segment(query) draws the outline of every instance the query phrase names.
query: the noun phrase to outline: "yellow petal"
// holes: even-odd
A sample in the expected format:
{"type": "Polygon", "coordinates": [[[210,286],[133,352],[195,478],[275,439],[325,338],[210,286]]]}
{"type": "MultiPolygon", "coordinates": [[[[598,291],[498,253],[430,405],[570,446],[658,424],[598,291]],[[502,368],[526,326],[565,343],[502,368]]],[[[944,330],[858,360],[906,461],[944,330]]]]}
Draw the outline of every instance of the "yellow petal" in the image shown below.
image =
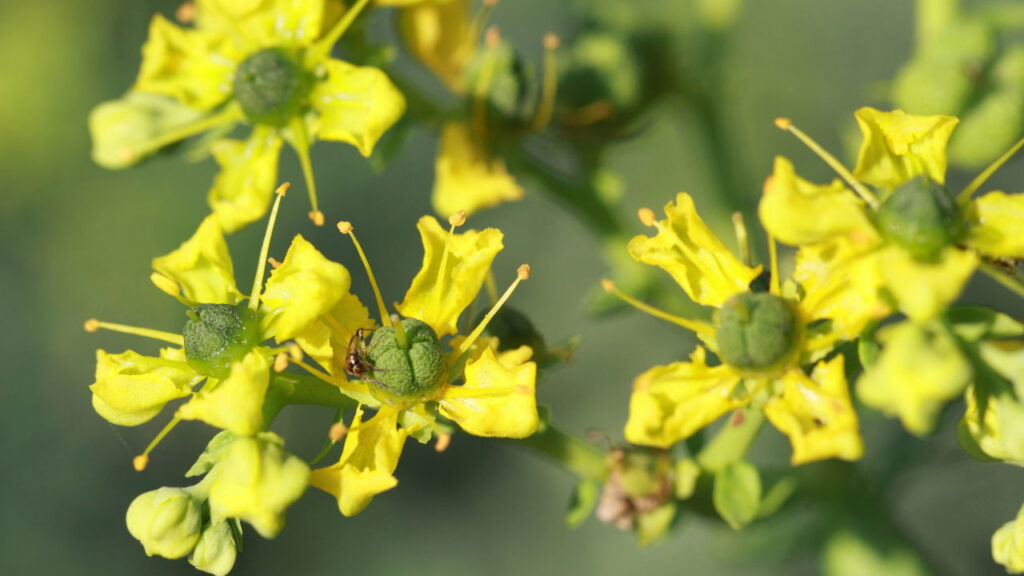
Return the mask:
{"type": "Polygon", "coordinates": [[[320,114],[318,135],[321,139],[345,142],[355,146],[363,156],[369,156],[380,137],[401,117],[405,110],[405,99],[383,71],[373,67],[358,67],[343,61],[331,59],[325,63],[326,78],[315,85],[310,94],[310,100],[314,109],[320,114]]]}
{"type": "Polygon", "coordinates": [[[262,351],[257,349],[250,352],[243,360],[232,365],[230,375],[220,382],[208,381],[207,386],[188,402],[179,408],[178,415],[185,420],[200,420],[214,426],[244,436],[253,436],[263,428],[263,405],[269,383],[270,373],[270,363],[262,351]]]}
{"type": "Polygon", "coordinates": [[[898,415],[907,430],[916,435],[928,434],[933,428],[937,417],[944,406],[961,394],[970,381],[972,373],[969,363],[962,355],[956,342],[943,328],[933,325],[919,325],[908,321],[879,330],[878,337],[883,347],[877,363],[861,376],[857,385],[858,396],[864,404],[878,409],[889,415],[898,415]]]}
{"type": "Polygon", "coordinates": [[[458,386],[446,386],[439,400],[439,410],[445,417],[454,421],[465,431],[476,436],[516,438],[525,438],[535,433],[539,425],[535,394],[536,363],[528,361],[530,349],[524,346],[516,351],[511,351],[498,358],[491,349],[485,349],[480,358],[467,364],[465,371],[465,384],[458,386]],[[525,349],[527,355],[525,360],[522,353],[525,349]]]}
{"type": "Polygon", "coordinates": [[[296,47],[308,46],[320,37],[325,10],[325,0],[263,0],[256,6],[249,0],[219,0],[219,4],[228,8],[236,14],[234,24],[246,34],[247,38],[257,46],[262,48],[287,46],[296,47]]]}
{"type": "Polygon", "coordinates": [[[947,161],[946,152],[947,143],[958,122],[957,118],[943,115],[923,116],[910,115],[900,110],[885,112],[866,107],[858,110],[855,115],[864,137],[854,174],[859,180],[880,188],[894,188],[922,174],[940,184],[944,184],[947,161]]]}
{"type": "Polygon", "coordinates": [[[424,216],[417,224],[424,248],[423,264],[411,284],[402,302],[396,308],[405,317],[418,319],[430,325],[439,336],[456,334],[459,315],[477,296],[489,271],[493,259],[502,248],[503,234],[498,229],[489,228],[482,231],[470,230],[463,233],[448,234],[433,217],[424,216]],[[447,240],[450,244],[445,270],[440,269],[447,240]]]}
{"type": "Polygon", "coordinates": [[[1006,523],[992,536],[991,546],[993,559],[1005,568],[1008,573],[1015,574],[1024,573],[1024,508],[1023,506],[1014,520],[1006,523]]]}
{"type": "Polygon", "coordinates": [[[264,334],[273,337],[279,342],[290,339],[303,332],[322,315],[335,307],[351,285],[351,279],[346,267],[329,260],[300,235],[296,235],[281,265],[272,272],[261,297],[264,334]]]}
{"type": "Polygon", "coordinates": [[[378,4],[388,3],[394,5],[400,3],[405,5],[416,4],[401,11],[399,15],[399,29],[403,40],[410,53],[432,72],[444,84],[454,93],[461,94],[465,91],[464,70],[475,50],[477,40],[474,36],[468,0],[452,0],[445,2],[430,2],[401,0],[385,2],[378,0],[378,4]]]}
{"type": "Polygon", "coordinates": [[[975,199],[969,211],[970,224],[967,244],[987,256],[1006,258],[1024,258],[1024,195],[1020,194],[1008,195],[1002,192],[992,192],[975,199]]]}
{"type": "Polygon", "coordinates": [[[631,443],[664,448],[685,439],[730,411],[746,404],[746,399],[733,397],[741,378],[723,365],[712,367],[706,365],[704,348],[697,347],[689,362],[679,362],[663,366],[657,366],[641,374],[634,382],[628,418],[625,428],[626,439],[631,443]]]}
{"type": "Polygon", "coordinates": [[[975,252],[953,248],[945,249],[938,264],[918,262],[903,250],[895,247],[889,247],[880,252],[877,260],[885,284],[896,300],[901,311],[916,321],[925,321],[934,317],[940,313],[957,298],[978,265],[978,258],[975,252]]]}
{"type": "Polygon", "coordinates": [[[862,243],[850,238],[839,237],[831,241],[801,247],[797,252],[793,278],[800,286],[804,294],[798,305],[806,321],[831,320],[831,332],[836,339],[849,341],[858,337],[868,323],[885,317],[891,312],[882,294],[883,281],[878,261],[877,239],[871,238],[862,243]]]}
{"type": "Polygon", "coordinates": [[[772,175],[766,180],[759,206],[759,216],[766,230],[781,242],[794,245],[817,243],[858,230],[871,229],[865,214],[862,201],[837,178],[827,185],[816,185],[797,176],[792,163],[786,158],[776,156],[772,175]]]}
{"type": "Polygon", "coordinates": [[[217,36],[179,27],[157,14],[151,22],[148,39],[143,47],[143,61],[135,87],[138,91],[162,94],[176,98],[187,106],[202,110],[210,109],[226,100],[230,94],[235,64],[225,46],[225,40],[217,36]]]}
{"type": "Polygon", "coordinates": [[[257,126],[247,141],[221,140],[213,144],[212,153],[221,169],[215,178],[208,196],[208,202],[223,230],[230,233],[263,217],[267,212],[277,181],[278,163],[282,140],[271,131],[262,126],[257,126]]]}
{"type": "Polygon", "coordinates": [[[193,236],[172,253],[152,260],[154,270],[178,284],[185,299],[195,303],[211,304],[224,303],[234,304],[240,302],[242,297],[235,284],[232,262],[223,233],[215,217],[211,215],[205,218],[193,236]]]}
{"type": "Polygon", "coordinates": [[[655,237],[636,236],[629,242],[628,249],[633,258],[640,262],[660,267],[671,275],[693,301],[703,305],[718,307],[734,294],[747,290],[749,284],[760,272],[760,268],[751,268],[743,265],[708,228],[696,211],[692,198],[687,193],[679,193],[675,202],[666,204],[664,209],[668,218],[657,223],[658,233],[655,237]]]}
{"type": "Polygon", "coordinates": [[[370,420],[363,422],[363,407],[359,406],[347,435],[339,462],[329,467],[314,470],[310,478],[311,484],[337,497],[340,512],[346,516],[356,515],[370,503],[375,495],[395,487],[398,481],[393,475],[409,431],[398,427],[399,412],[384,406],[370,420]]]}
{"type": "Polygon", "coordinates": [[[798,465],[813,461],[831,458],[858,460],[863,454],[863,446],[856,413],[852,405],[844,372],[844,356],[836,355],[832,360],[817,363],[809,379],[800,369],[789,370],[781,379],[782,394],[768,402],[764,410],[766,416],[775,427],[788,436],[793,447],[792,464],[798,465]]]}
{"type": "Polygon", "coordinates": [[[334,307],[322,316],[319,322],[314,322],[293,337],[306,354],[310,356],[331,374],[340,374],[344,372],[347,349],[357,329],[362,328],[369,330],[374,329],[375,323],[370,316],[369,311],[356,296],[346,292],[334,307]]]}
{"type": "Polygon", "coordinates": [[[100,166],[110,169],[120,169],[132,166],[162,146],[158,145],[164,137],[195,122],[202,116],[202,112],[185,106],[175,99],[162,95],[137,92],[130,92],[122,98],[102,103],[90,112],[88,123],[93,145],[92,158],[100,166]]]}
{"type": "Polygon", "coordinates": [[[504,163],[500,158],[490,157],[485,149],[473,140],[469,127],[461,123],[447,123],[442,130],[435,168],[436,173],[432,201],[435,212],[446,218],[462,210],[468,214],[506,202],[522,199],[523,191],[507,171],[504,163]]]}
{"type": "Polygon", "coordinates": [[[301,496],[307,486],[310,474],[308,466],[300,459],[286,452],[283,447],[284,441],[278,436],[270,432],[253,437],[238,437],[227,447],[227,454],[215,469],[215,478],[210,486],[209,497],[210,511],[214,521],[229,518],[238,518],[251,524],[262,537],[274,538],[284,526],[284,516],[286,509],[301,496]]]}
{"type": "Polygon", "coordinates": [[[124,426],[135,426],[147,422],[158,414],[168,402],[192,394],[190,385],[197,375],[186,363],[180,349],[162,349],[160,358],[143,356],[131,351],[118,354],[110,354],[98,349],[95,382],[90,386],[93,396],[93,407],[99,415],[113,424],[124,426]]]}

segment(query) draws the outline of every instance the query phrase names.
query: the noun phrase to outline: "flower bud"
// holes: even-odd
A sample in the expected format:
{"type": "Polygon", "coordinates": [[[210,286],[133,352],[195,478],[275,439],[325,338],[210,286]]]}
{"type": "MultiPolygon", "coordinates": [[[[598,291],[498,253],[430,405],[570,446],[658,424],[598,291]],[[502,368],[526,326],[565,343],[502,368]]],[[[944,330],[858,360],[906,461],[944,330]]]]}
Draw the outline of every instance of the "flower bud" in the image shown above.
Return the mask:
{"type": "Polygon", "coordinates": [[[881,234],[888,240],[906,249],[915,259],[925,262],[937,261],[943,249],[955,243],[962,233],[962,221],[954,198],[945,187],[925,177],[917,177],[897,187],[884,201],[878,211],[876,223],[881,234]]]}
{"type": "Polygon", "coordinates": [[[401,324],[406,342],[405,349],[400,345],[394,327],[383,327],[374,332],[367,349],[366,357],[371,366],[369,377],[376,386],[370,389],[374,394],[383,393],[378,399],[386,403],[426,397],[442,382],[446,369],[440,344],[436,335],[429,325],[417,319],[402,319],[401,324]]]}
{"type": "Polygon", "coordinates": [[[241,360],[249,350],[259,343],[259,333],[255,315],[246,309],[242,309],[226,304],[201,304],[191,309],[188,314],[189,318],[183,329],[184,348],[189,365],[205,375],[217,378],[226,378],[230,373],[232,363],[241,360]]]}
{"type": "Polygon", "coordinates": [[[727,300],[717,312],[716,321],[718,353],[725,363],[737,369],[761,372],[777,368],[799,350],[800,328],[795,312],[783,298],[767,293],[739,293],[727,300]]]}
{"type": "Polygon", "coordinates": [[[486,102],[498,123],[517,125],[527,122],[533,113],[537,99],[536,80],[533,67],[522,59],[515,49],[506,43],[501,42],[477,52],[474,58],[466,68],[467,85],[474,87],[480,82],[487,82],[486,102]]]}
{"type": "Polygon", "coordinates": [[[611,453],[612,462],[611,469],[595,511],[596,517],[601,521],[623,530],[635,530],[643,547],[664,535],[675,515],[675,503],[673,499],[673,467],[668,451],[634,447],[624,450],[617,450],[611,453]]]}
{"type": "Polygon", "coordinates": [[[189,563],[199,570],[218,576],[223,576],[229,573],[233,567],[236,559],[238,547],[234,533],[228,521],[220,521],[206,527],[189,557],[189,563]]]}
{"type": "Polygon", "coordinates": [[[199,539],[202,525],[202,512],[200,503],[186,490],[181,488],[163,487],[140,495],[129,506],[126,516],[127,529],[143,546],[147,555],[157,555],[171,559],[183,557],[191,552],[199,539]]]}
{"type": "Polygon", "coordinates": [[[634,54],[627,43],[620,36],[604,33],[588,33],[575,40],[570,47],[566,63],[561,71],[559,81],[559,99],[565,120],[572,124],[587,110],[593,110],[601,106],[607,106],[606,118],[612,121],[635,110],[640,104],[642,93],[641,70],[634,54]]]}
{"type": "Polygon", "coordinates": [[[269,48],[255,53],[239,64],[234,77],[233,86],[234,96],[249,119],[257,123],[276,125],[283,125],[287,120],[296,115],[306,94],[309,83],[305,73],[293,59],[281,49],[269,48]]]}

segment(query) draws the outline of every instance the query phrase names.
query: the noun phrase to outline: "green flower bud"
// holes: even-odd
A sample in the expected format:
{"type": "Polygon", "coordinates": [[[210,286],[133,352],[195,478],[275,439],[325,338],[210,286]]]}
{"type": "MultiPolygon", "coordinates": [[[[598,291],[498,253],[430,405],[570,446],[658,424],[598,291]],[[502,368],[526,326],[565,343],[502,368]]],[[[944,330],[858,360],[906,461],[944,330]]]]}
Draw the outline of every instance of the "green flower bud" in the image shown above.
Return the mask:
{"type": "Polygon", "coordinates": [[[783,298],[767,293],[739,293],[727,300],[718,311],[716,317],[716,328],[719,357],[728,365],[741,370],[761,372],[771,370],[780,366],[799,350],[800,328],[795,312],[783,298]]]}
{"type": "Polygon", "coordinates": [[[502,42],[479,51],[466,68],[467,85],[474,87],[480,82],[487,82],[487,105],[494,113],[492,117],[500,118],[506,124],[518,125],[527,122],[533,114],[537,98],[536,78],[533,67],[522,59],[510,44],[502,42]]]}
{"type": "Polygon", "coordinates": [[[188,311],[189,318],[183,330],[184,348],[189,365],[201,373],[211,377],[224,378],[229,375],[232,363],[241,360],[259,341],[258,323],[254,313],[245,308],[240,308],[226,304],[201,304],[188,311]]]}
{"type": "Polygon", "coordinates": [[[282,125],[297,114],[308,89],[309,84],[307,76],[297,63],[284,51],[274,48],[268,48],[252,54],[238,66],[233,82],[234,96],[249,119],[254,122],[275,125],[282,125]]]}
{"type": "Polygon", "coordinates": [[[899,186],[884,200],[876,215],[876,224],[883,237],[907,250],[915,259],[925,262],[938,261],[943,249],[955,243],[962,234],[962,219],[956,205],[955,199],[945,187],[922,176],[909,181],[899,186]]]}
{"type": "MultiPolygon", "coordinates": [[[[527,315],[507,305],[499,309],[487,326],[483,334],[499,339],[499,351],[513,350],[525,346],[530,347],[534,352],[535,359],[545,355],[546,345],[543,337],[535,327],[527,315]]],[[[472,325],[477,326],[487,314],[486,310],[480,312],[472,325]]]]}
{"type": "Polygon", "coordinates": [[[199,570],[218,576],[223,576],[229,573],[233,567],[237,556],[237,544],[234,532],[228,521],[221,521],[206,527],[189,557],[189,563],[199,570]]]}
{"type": "Polygon", "coordinates": [[[559,97],[561,105],[571,110],[581,110],[599,103],[605,103],[611,107],[613,116],[638,107],[641,96],[641,70],[636,58],[622,38],[615,35],[603,33],[589,33],[573,41],[568,58],[559,78],[559,97]]]}
{"type": "Polygon", "coordinates": [[[129,506],[126,517],[127,529],[143,546],[148,556],[158,555],[170,559],[181,558],[192,551],[199,539],[202,525],[202,513],[201,504],[187,490],[180,488],[163,487],[140,495],[129,506]]]}
{"type": "Polygon", "coordinates": [[[403,319],[401,323],[407,346],[400,346],[394,327],[380,328],[373,333],[365,355],[370,364],[370,372],[368,376],[376,385],[372,390],[381,401],[390,402],[397,400],[416,399],[428,396],[444,379],[446,368],[440,343],[432,328],[424,322],[414,319],[403,319]]]}

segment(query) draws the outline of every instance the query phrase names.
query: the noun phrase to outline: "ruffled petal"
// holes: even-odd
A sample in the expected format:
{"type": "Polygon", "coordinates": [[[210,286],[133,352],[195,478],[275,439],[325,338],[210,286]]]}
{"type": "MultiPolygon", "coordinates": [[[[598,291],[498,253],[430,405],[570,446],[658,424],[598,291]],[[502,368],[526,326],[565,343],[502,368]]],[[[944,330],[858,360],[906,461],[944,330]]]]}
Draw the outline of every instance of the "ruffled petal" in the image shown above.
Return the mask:
{"type": "Polygon", "coordinates": [[[201,110],[208,110],[225,101],[231,93],[233,76],[236,64],[233,58],[236,54],[229,50],[225,40],[218,35],[182,28],[172,23],[160,15],[156,15],[151,22],[148,38],[142,49],[143,59],[135,90],[171,96],[189,107],[201,110]]]}
{"type": "Polygon", "coordinates": [[[449,386],[444,389],[439,400],[439,410],[442,415],[454,421],[465,431],[476,436],[516,438],[525,438],[535,433],[540,423],[535,399],[536,364],[528,360],[531,354],[530,348],[524,347],[496,356],[492,349],[486,348],[479,358],[467,364],[465,371],[465,384],[458,386],[449,386]]]}
{"type": "Polygon", "coordinates": [[[270,130],[258,125],[247,141],[221,140],[213,144],[212,153],[221,169],[215,178],[208,196],[208,202],[223,230],[230,233],[265,216],[277,181],[278,164],[282,141],[270,130]]]}
{"type": "Polygon", "coordinates": [[[228,303],[235,304],[241,301],[243,297],[236,287],[232,262],[222,230],[215,217],[211,215],[205,218],[194,235],[177,249],[169,254],[153,259],[152,264],[153,269],[179,286],[182,296],[193,303],[212,304],[228,303]]]}
{"type": "Polygon", "coordinates": [[[176,399],[185,397],[192,393],[190,385],[197,375],[185,362],[184,355],[179,349],[162,349],[159,358],[143,356],[131,351],[118,354],[110,354],[98,349],[95,382],[90,387],[93,397],[93,407],[100,416],[114,424],[124,426],[135,426],[145,423],[160,413],[166,404],[176,399]]]}
{"type": "Polygon", "coordinates": [[[325,63],[326,79],[316,83],[311,92],[310,99],[313,108],[320,114],[318,135],[321,139],[345,142],[355,146],[363,156],[369,156],[378,140],[403,114],[406,106],[404,98],[385,73],[375,67],[359,67],[340,60],[330,59],[325,63]]]}
{"type": "Polygon", "coordinates": [[[399,29],[406,46],[412,54],[455,94],[462,94],[465,90],[464,70],[475,50],[476,46],[468,0],[450,0],[446,2],[425,2],[421,0],[378,0],[377,4],[403,5],[408,6],[399,13],[399,29]]]}
{"type": "Polygon", "coordinates": [[[956,117],[942,115],[922,116],[911,115],[899,110],[886,112],[867,107],[857,110],[855,117],[863,135],[863,140],[854,174],[858,179],[880,188],[894,188],[920,175],[924,175],[936,183],[944,184],[947,162],[946,149],[949,138],[959,121],[956,117]]]}
{"type": "Polygon", "coordinates": [[[462,210],[469,214],[509,201],[522,199],[523,191],[507,171],[504,163],[500,158],[490,157],[485,149],[473,141],[471,131],[467,125],[459,123],[448,123],[443,127],[435,169],[436,173],[432,201],[435,212],[444,217],[450,216],[462,210]]]}
{"type": "Polygon", "coordinates": [[[628,249],[633,258],[640,262],[660,267],[671,275],[693,301],[703,305],[719,307],[730,297],[736,293],[746,291],[750,282],[760,273],[760,267],[752,268],[743,265],[708,228],[696,211],[692,198],[687,193],[679,193],[675,202],[666,204],[664,209],[668,219],[657,222],[658,232],[654,237],[636,236],[629,242],[628,249]]]}
{"type": "Polygon", "coordinates": [[[704,348],[698,347],[691,357],[691,362],[679,362],[663,366],[657,366],[641,374],[634,382],[628,418],[625,428],[625,437],[630,443],[665,448],[685,439],[730,411],[744,405],[748,399],[736,397],[736,389],[741,379],[724,365],[707,367],[704,348]]]}
{"type": "Polygon", "coordinates": [[[480,231],[473,230],[449,235],[433,217],[426,216],[420,219],[417,225],[424,247],[424,259],[420,270],[413,280],[403,300],[396,308],[405,317],[418,319],[430,325],[439,336],[457,333],[457,321],[462,311],[475,299],[482,287],[494,258],[503,247],[503,235],[499,230],[491,228],[480,231]],[[449,245],[449,252],[444,271],[440,269],[447,241],[449,245]]]}
{"type": "Polygon", "coordinates": [[[886,287],[896,300],[900,310],[916,321],[925,321],[935,317],[957,298],[978,265],[978,258],[975,252],[953,248],[945,249],[938,263],[923,263],[916,260],[905,251],[895,247],[889,247],[879,252],[877,262],[886,287]]]}
{"type": "Polygon", "coordinates": [[[858,460],[863,454],[863,444],[859,428],[857,415],[852,405],[844,371],[844,356],[836,355],[832,360],[817,363],[809,379],[800,369],[790,370],[781,378],[782,394],[772,399],[765,407],[764,412],[769,421],[790,439],[793,449],[791,463],[797,465],[829,458],[838,458],[846,460],[858,460]]]}
{"type": "Polygon", "coordinates": [[[296,235],[281,265],[272,272],[261,297],[264,334],[273,337],[279,342],[290,339],[306,330],[322,315],[333,309],[348,291],[351,284],[351,278],[345,267],[326,258],[310,243],[300,235],[296,235]]]}

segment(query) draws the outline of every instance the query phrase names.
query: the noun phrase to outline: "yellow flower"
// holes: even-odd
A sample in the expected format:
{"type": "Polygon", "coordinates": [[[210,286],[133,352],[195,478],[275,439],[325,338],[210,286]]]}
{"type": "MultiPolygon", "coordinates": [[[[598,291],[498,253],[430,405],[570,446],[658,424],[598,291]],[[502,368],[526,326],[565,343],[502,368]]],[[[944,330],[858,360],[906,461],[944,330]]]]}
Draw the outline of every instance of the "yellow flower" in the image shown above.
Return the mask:
{"type": "Polygon", "coordinates": [[[470,213],[502,203],[522,199],[523,191],[506,169],[504,162],[499,158],[491,157],[487,152],[472,136],[472,131],[468,125],[460,123],[448,123],[442,128],[438,154],[435,164],[436,173],[433,196],[433,209],[445,218],[461,211],[470,213]]]}
{"type": "MultiPolygon", "coordinates": [[[[802,286],[803,298],[791,284],[783,294],[773,256],[771,291],[753,292],[749,284],[758,276],[761,267],[751,268],[736,258],[700,219],[689,196],[683,193],[665,207],[666,219],[658,222],[652,211],[640,210],[641,221],[658,229],[654,237],[637,236],[629,243],[630,254],[639,261],[657,266],[668,272],[696,303],[716,307],[713,324],[677,317],[633,300],[606,280],[605,287],[641,309],[695,332],[723,362],[716,366],[707,366],[705,349],[699,346],[689,361],[653,367],[635,380],[625,435],[633,443],[664,448],[687,438],[732,410],[751,404],[762,407],[769,420],[792,440],[794,465],[832,457],[855,460],[863,453],[856,415],[849,398],[841,357],[817,363],[809,377],[800,367],[824,355],[843,336],[820,330],[819,323],[843,312],[844,287],[813,280],[802,286]]],[[[819,254],[814,264],[826,265],[819,254]]]]}
{"type": "Polygon", "coordinates": [[[946,146],[958,120],[949,116],[913,116],[898,110],[887,112],[862,107],[855,115],[864,137],[855,169],[850,172],[787,119],[780,119],[776,124],[797,136],[817,153],[843,178],[826,185],[817,185],[798,178],[789,159],[777,158],[772,176],[766,182],[758,213],[767,231],[786,243],[803,246],[817,246],[815,250],[847,252],[847,261],[859,271],[839,273],[854,277],[867,273],[873,280],[864,286],[863,298],[874,309],[889,296],[901,311],[916,321],[932,319],[956,299],[975,270],[987,259],[1024,257],[1024,244],[1015,231],[1024,225],[1024,196],[995,192],[971,199],[985,181],[1020,145],[1004,155],[957,196],[945,189],[946,146]]]}
{"type": "MultiPolygon", "coordinates": [[[[417,223],[424,246],[423,264],[397,309],[403,318],[392,319],[385,307],[374,277],[350,223],[339,223],[339,230],[350,236],[365,266],[378,300],[382,326],[374,331],[367,342],[353,340],[350,347],[333,352],[345,354],[347,373],[360,378],[372,397],[359,407],[337,464],[313,471],[312,483],[336,497],[340,512],[348,517],[362,511],[376,495],[397,485],[394,474],[406,437],[412,436],[424,442],[436,435],[439,450],[444,449],[451,435],[434,414],[442,415],[471,435],[490,437],[522,438],[533,434],[540,425],[535,396],[536,365],[531,359],[533,352],[528,346],[500,352],[495,338],[479,338],[489,321],[528,273],[528,266],[520,267],[517,278],[484,319],[467,336],[459,335],[459,318],[482,289],[495,256],[502,248],[502,233],[495,229],[455,233],[455,228],[464,222],[464,213],[452,217],[447,234],[433,217],[424,217],[417,223]],[[373,416],[364,420],[365,408],[378,408],[373,416]],[[444,350],[441,337],[455,335],[447,341],[448,351],[444,350]]],[[[323,345],[323,337],[314,342],[323,345]]]]}
{"type": "Polygon", "coordinates": [[[310,194],[313,220],[321,223],[308,151],[315,139],[344,141],[356,147],[362,155],[369,157],[379,137],[404,114],[405,100],[383,72],[374,67],[359,67],[330,57],[331,49],[369,0],[361,0],[333,24],[326,16],[331,4],[325,0],[279,0],[229,1],[207,0],[195,3],[193,27],[180,27],[157,14],[152,21],[137,82],[124,98],[99,105],[90,116],[94,161],[112,170],[128,167],[173,143],[210,130],[226,134],[237,122],[254,125],[248,141],[217,139],[210,148],[221,169],[210,190],[209,202],[222,228],[229,233],[265,215],[276,178],[281,143],[288,142],[300,157],[310,194]]]}

